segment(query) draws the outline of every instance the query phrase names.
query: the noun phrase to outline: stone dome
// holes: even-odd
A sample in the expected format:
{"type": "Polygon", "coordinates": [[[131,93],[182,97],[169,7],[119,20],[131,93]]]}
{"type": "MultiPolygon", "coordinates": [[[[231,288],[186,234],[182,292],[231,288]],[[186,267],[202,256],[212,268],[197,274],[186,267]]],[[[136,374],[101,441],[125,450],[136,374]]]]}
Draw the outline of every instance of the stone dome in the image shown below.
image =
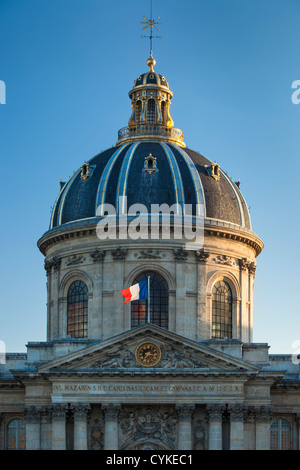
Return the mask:
{"type": "Polygon", "coordinates": [[[196,204],[204,204],[204,218],[227,222],[251,231],[251,223],[248,208],[237,183],[233,182],[219,166],[193,150],[180,147],[174,143],[157,141],[146,141],[142,140],[113,147],[102,152],[83,164],[66,183],[62,184],[61,190],[54,206],[51,219],[50,230],[62,226],[79,221],[84,224],[95,223],[95,218],[100,215],[97,210],[101,204],[110,204],[118,209],[119,197],[127,196],[127,207],[137,204],[145,205],[150,214],[151,204],[177,204],[181,205],[190,204],[193,208],[193,215],[197,215],[196,204]]]}

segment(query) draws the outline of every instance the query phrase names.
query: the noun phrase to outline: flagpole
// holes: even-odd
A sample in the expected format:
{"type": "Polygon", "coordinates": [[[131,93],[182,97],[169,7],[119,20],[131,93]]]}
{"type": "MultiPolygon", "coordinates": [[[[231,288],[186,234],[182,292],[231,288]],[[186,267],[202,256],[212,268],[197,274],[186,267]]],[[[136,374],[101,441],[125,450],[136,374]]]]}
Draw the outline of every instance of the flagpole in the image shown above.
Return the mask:
{"type": "Polygon", "coordinates": [[[148,323],[150,323],[150,276],[148,276],[148,323]]]}

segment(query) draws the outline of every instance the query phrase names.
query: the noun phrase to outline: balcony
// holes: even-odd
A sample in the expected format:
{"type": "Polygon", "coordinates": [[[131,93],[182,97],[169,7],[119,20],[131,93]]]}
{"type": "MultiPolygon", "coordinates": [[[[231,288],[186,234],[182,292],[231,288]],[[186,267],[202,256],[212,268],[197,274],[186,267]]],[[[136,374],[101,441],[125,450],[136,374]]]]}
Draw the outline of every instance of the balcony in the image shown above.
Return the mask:
{"type": "Polygon", "coordinates": [[[161,125],[137,125],[139,126],[124,127],[118,131],[118,140],[116,145],[121,145],[128,142],[132,141],[143,140],[160,140],[168,142],[172,142],[182,147],[185,147],[185,144],[183,140],[183,132],[179,129],[173,127],[169,128],[161,125]]]}

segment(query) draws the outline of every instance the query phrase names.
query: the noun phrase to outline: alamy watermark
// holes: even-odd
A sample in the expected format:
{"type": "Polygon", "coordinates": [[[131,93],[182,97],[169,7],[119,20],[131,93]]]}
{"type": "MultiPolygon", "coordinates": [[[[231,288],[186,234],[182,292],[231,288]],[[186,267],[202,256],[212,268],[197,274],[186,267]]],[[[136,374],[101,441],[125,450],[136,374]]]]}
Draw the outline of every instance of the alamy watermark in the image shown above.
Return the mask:
{"type": "Polygon", "coordinates": [[[6,346],[4,341],[0,340],[0,364],[5,364],[6,362],[6,346]]]}
{"type": "Polygon", "coordinates": [[[6,104],[6,86],[4,81],[0,80],[0,104],[6,104]]]}
{"type": "Polygon", "coordinates": [[[292,82],[292,89],[296,89],[297,90],[292,93],[291,101],[292,99],[292,103],[296,105],[300,103],[300,80],[296,80],[292,82]]]}
{"type": "Polygon", "coordinates": [[[292,349],[295,350],[293,354],[292,355],[292,360],[293,364],[297,364],[296,365],[300,364],[300,340],[295,340],[292,344],[292,349]]]}
{"type": "Polygon", "coordinates": [[[199,249],[203,247],[204,222],[204,208],[203,204],[174,204],[170,206],[166,203],[160,204],[151,204],[151,208],[150,213],[144,204],[134,204],[127,209],[127,196],[119,198],[117,209],[112,204],[102,204],[98,206],[96,215],[102,218],[97,225],[96,232],[99,239],[104,240],[124,240],[128,239],[135,240],[153,240],[158,239],[180,241],[184,245],[186,249],[199,249]],[[193,215],[193,206],[196,212],[193,215]]]}

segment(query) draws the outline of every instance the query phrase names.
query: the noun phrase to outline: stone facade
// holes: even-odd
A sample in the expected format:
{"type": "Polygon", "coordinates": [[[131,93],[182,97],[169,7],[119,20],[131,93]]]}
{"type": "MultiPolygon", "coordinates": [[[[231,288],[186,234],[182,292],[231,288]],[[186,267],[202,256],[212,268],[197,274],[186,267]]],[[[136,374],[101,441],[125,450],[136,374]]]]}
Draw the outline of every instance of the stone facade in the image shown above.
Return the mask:
{"type": "MultiPolygon", "coordinates": [[[[16,418],[23,420],[26,427],[26,449],[105,449],[109,450],[126,449],[196,450],[213,449],[270,449],[270,431],[272,423],[279,419],[284,420],[289,426],[290,449],[299,449],[299,412],[300,408],[298,366],[291,367],[291,357],[288,358],[290,372],[283,372],[281,357],[268,356],[268,348],[266,344],[243,343],[239,340],[198,342],[148,323],[102,341],[59,340],[45,343],[28,343],[26,367],[11,369],[1,381],[0,395],[1,401],[1,449],[7,448],[9,423],[16,418]],[[155,367],[146,368],[139,365],[135,358],[135,351],[139,344],[152,341],[162,350],[161,362],[155,367]]],[[[5,369],[10,367],[9,355],[5,369]]]]}
{"type": "Polygon", "coordinates": [[[149,72],[137,78],[132,99],[133,113],[128,129],[120,134],[117,146],[102,153],[81,167],[62,188],[54,207],[49,229],[37,243],[44,257],[47,280],[47,339],[43,342],[29,342],[25,354],[7,354],[5,364],[0,364],[0,449],[61,450],[179,450],[262,449],[279,448],[300,450],[300,381],[298,358],[269,355],[269,345],[253,343],[253,292],[257,258],[264,244],[252,230],[248,209],[237,185],[215,164],[185,147],[182,134],[173,127],[169,115],[170,94],[166,80],[152,71],[155,61],[151,58],[149,72]],[[98,202],[114,200],[127,192],[133,202],[150,203],[158,194],[162,201],[203,201],[203,243],[196,247],[183,238],[178,242],[172,225],[170,237],[101,239],[97,236],[98,202]],[[158,316],[163,308],[168,320],[167,328],[145,319],[137,325],[132,322],[131,304],[125,302],[120,290],[131,286],[139,276],[150,272],[159,275],[165,286],[165,303],[159,305],[158,316]],[[222,284],[228,286],[225,302],[231,309],[227,317],[218,303],[215,286],[222,284]],[[69,308],[69,290],[74,283],[83,287],[77,306],[69,308]],[[215,334],[217,321],[227,323],[229,334],[215,334]],[[69,327],[69,317],[81,325],[79,333],[69,327]],[[161,103],[161,86],[168,93],[165,105],[161,103]],[[141,116],[137,98],[144,97],[141,116]],[[156,106],[150,106],[149,100],[156,100],[156,106]],[[148,118],[156,122],[144,124],[148,118]]]}

